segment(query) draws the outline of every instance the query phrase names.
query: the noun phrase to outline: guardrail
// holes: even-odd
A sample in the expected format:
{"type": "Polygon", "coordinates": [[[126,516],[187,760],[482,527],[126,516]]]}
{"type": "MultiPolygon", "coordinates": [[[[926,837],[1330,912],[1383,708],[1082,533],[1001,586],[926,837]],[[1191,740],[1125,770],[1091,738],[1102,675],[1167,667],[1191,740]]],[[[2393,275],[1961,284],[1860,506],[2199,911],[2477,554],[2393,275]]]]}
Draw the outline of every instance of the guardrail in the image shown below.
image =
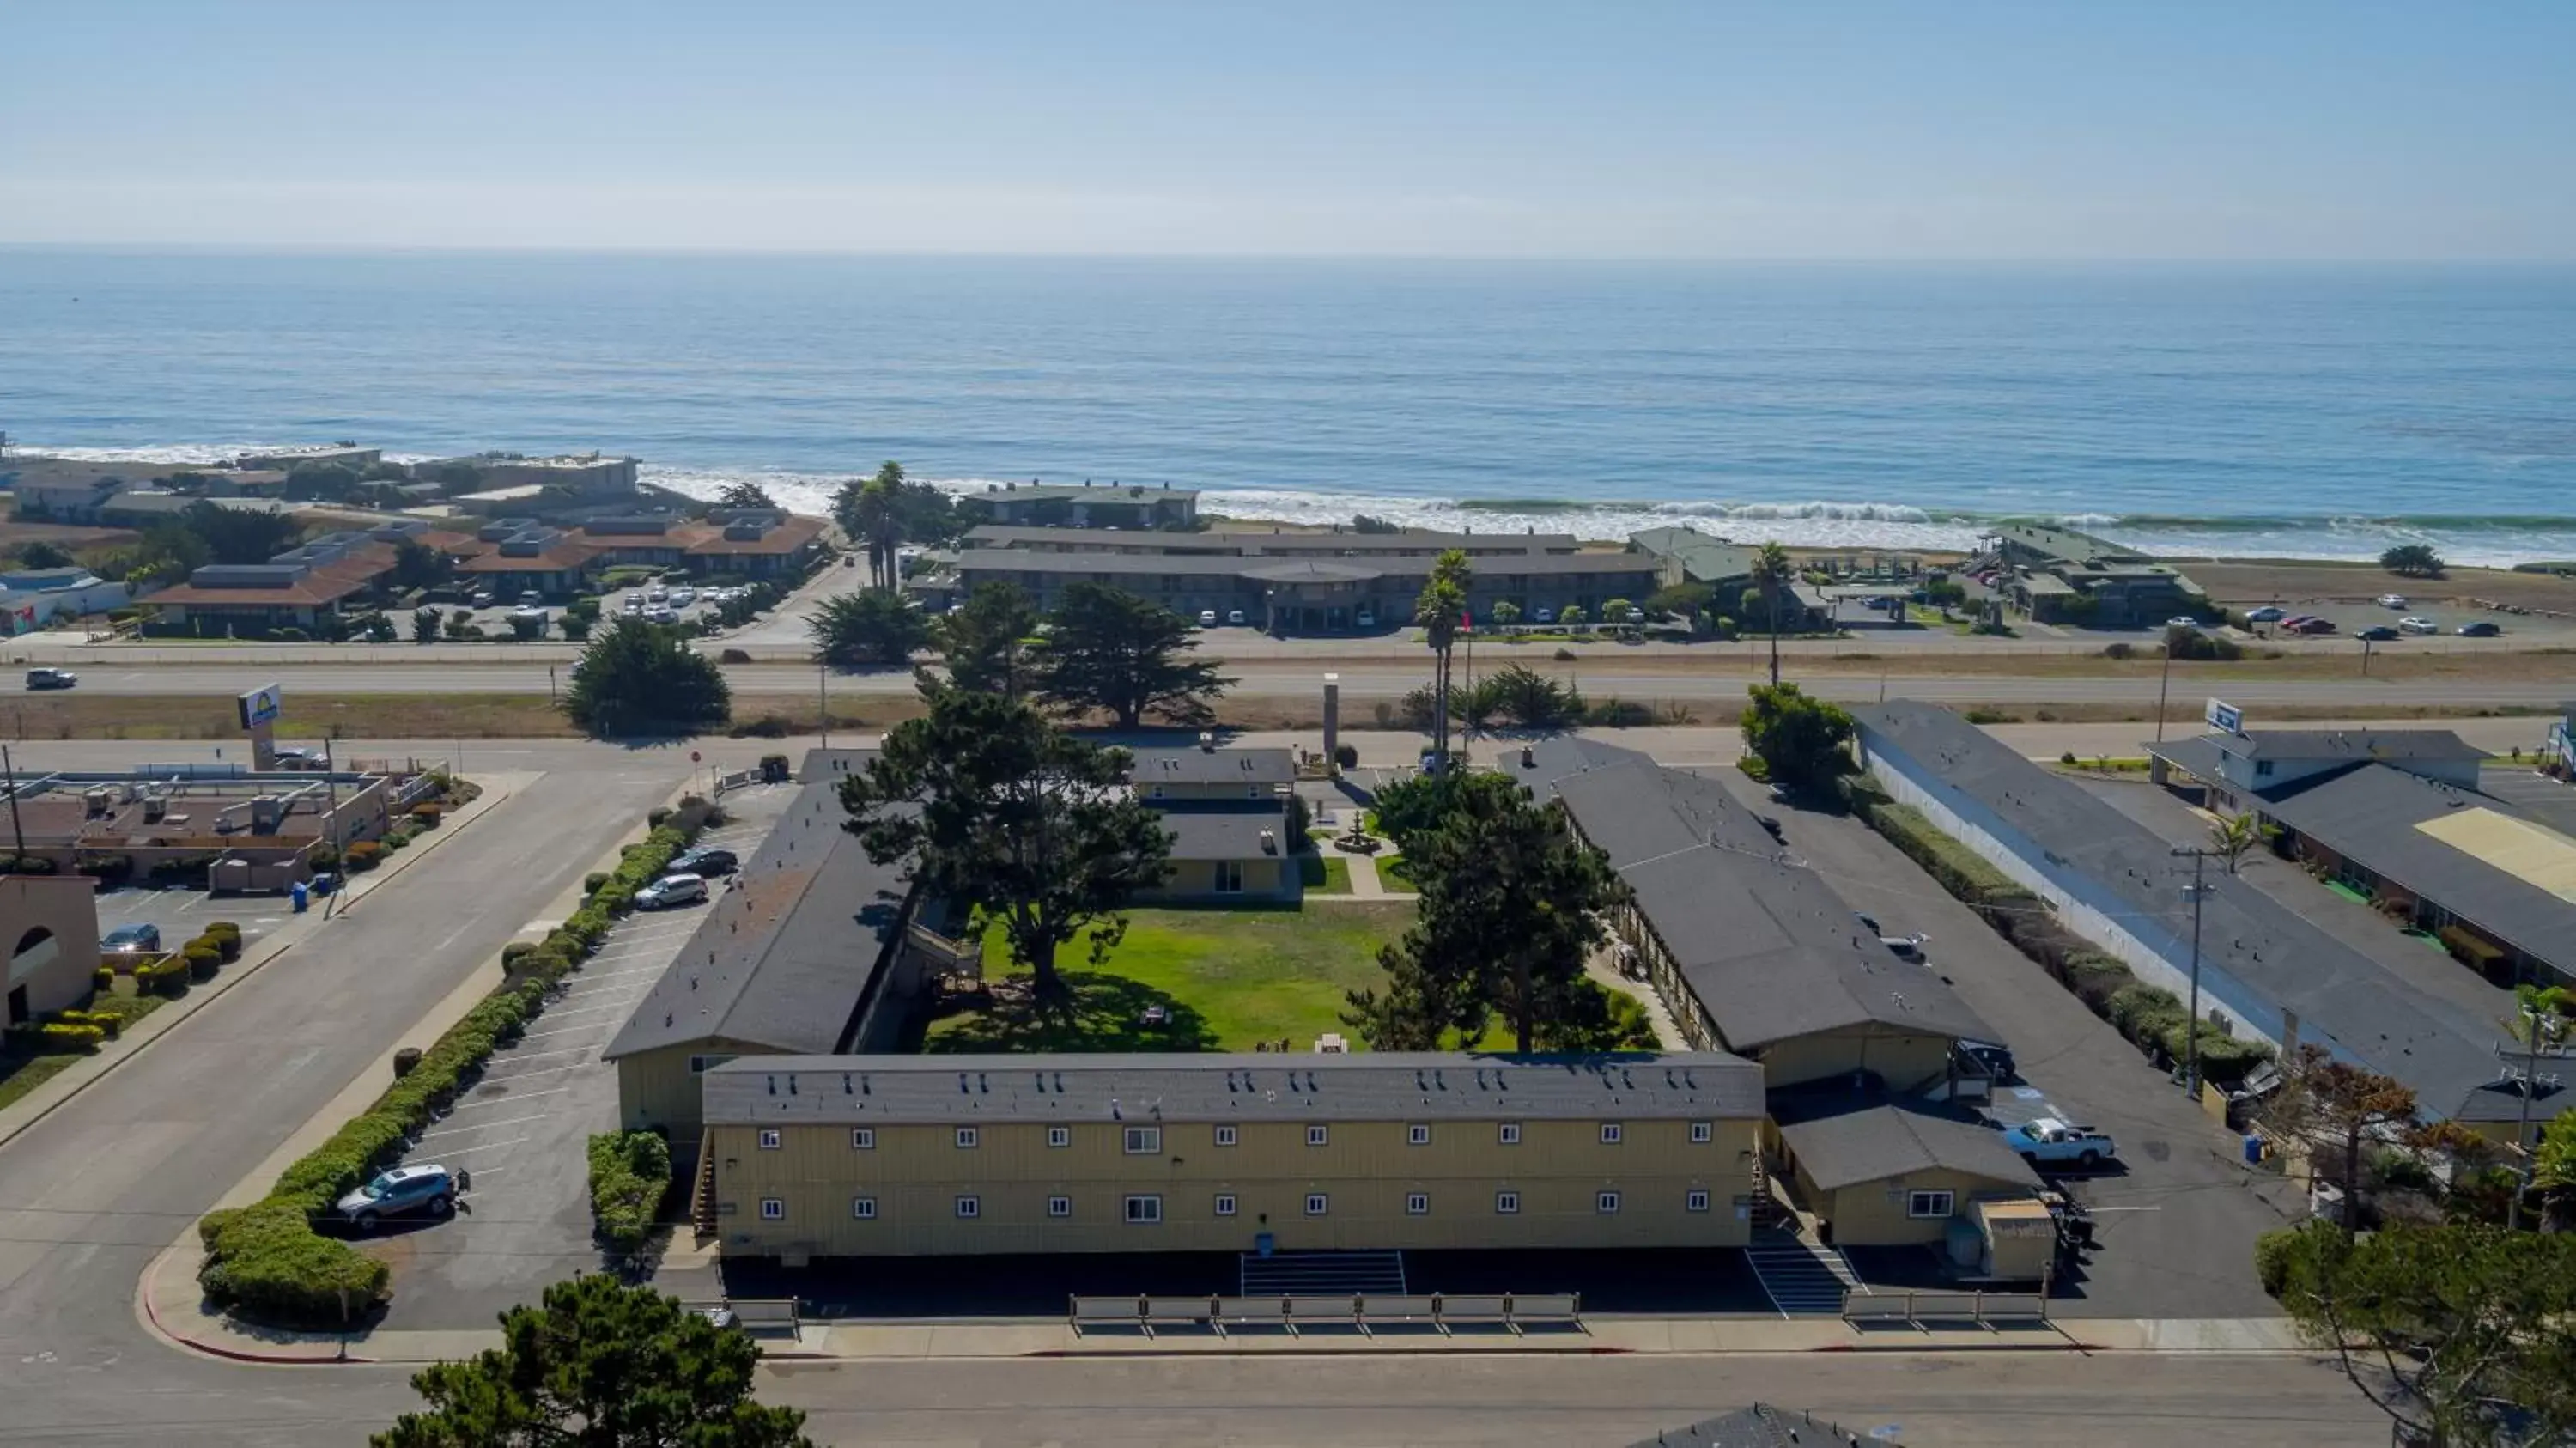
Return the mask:
{"type": "Polygon", "coordinates": [[[1928,1331],[1931,1326],[1964,1323],[1988,1327],[2003,1322],[2047,1324],[2049,1306],[2044,1292],[1932,1291],[1863,1291],[1846,1289],[1841,1316],[1850,1325],[1900,1324],[1928,1331]]]}
{"type": "Polygon", "coordinates": [[[1517,1335],[1536,1325],[1582,1329],[1580,1293],[1549,1294],[1394,1294],[1223,1296],[1070,1296],[1067,1323],[1079,1335],[1087,1328],[1133,1328],[1150,1338],[1157,1328],[1203,1328],[1223,1337],[1229,1329],[1276,1327],[1296,1336],[1302,1327],[1350,1327],[1366,1335],[1375,1327],[1423,1323],[1447,1335],[1454,1326],[1499,1326],[1517,1335]]]}

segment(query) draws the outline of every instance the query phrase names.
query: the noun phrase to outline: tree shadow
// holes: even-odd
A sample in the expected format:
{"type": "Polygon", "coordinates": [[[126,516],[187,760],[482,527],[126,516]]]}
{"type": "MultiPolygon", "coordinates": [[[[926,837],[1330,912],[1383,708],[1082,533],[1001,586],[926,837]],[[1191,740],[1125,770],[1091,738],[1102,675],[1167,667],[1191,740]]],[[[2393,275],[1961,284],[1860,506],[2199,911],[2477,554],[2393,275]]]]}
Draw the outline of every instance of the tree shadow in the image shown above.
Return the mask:
{"type": "Polygon", "coordinates": [[[1219,1038],[1200,1013],[1163,990],[1120,976],[1098,971],[1062,972],[1065,995],[1041,1002],[1023,977],[997,984],[986,996],[965,1006],[963,1019],[927,1037],[922,1047],[926,1054],[1086,1052],[1197,1052],[1215,1050],[1219,1038]]]}

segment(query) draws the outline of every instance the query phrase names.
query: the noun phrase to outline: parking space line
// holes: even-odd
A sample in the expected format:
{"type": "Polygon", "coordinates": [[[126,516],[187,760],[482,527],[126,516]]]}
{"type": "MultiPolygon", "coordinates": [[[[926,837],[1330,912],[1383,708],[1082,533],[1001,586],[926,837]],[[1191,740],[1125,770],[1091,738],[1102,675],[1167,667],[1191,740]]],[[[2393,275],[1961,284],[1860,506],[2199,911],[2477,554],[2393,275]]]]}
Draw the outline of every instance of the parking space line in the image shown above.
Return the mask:
{"type": "Polygon", "coordinates": [[[464,1100],[452,1108],[447,1119],[452,1119],[455,1114],[476,1106],[485,1106],[509,1104],[514,1105],[529,1099],[567,1092],[573,1088],[565,1087],[527,1093],[515,1093],[506,1097],[483,1101],[464,1100]]]}
{"type": "Polygon", "coordinates": [[[422,1134],[418,1139],[424,1142],[438,1137],[496,1128],[502,1126],[549,1119],[544,1113],[486,1123],[479,1123],[464,1127],[447,1128],[422,1134]]]}
{"type": "Polygon", "coordinates": [[[520,1144],[533,1139],[533,1136],[525,1136],[502,1142],[481,1144],[473,1146],[442,1151],[435,1154],[446,1157],[453,1157],[520,1144]]]}
{"type": "Polygon", "coordinates": [[[596,1022],[586,1022],[580,1025],[568,1027],[553,1031],[526,1033],[519,1038],[523,1041],[530,1041],[589,1031],[597,1031],[608,1023],[596,1022]]]}
{"type": "Polygon", "coordinates": [[[565,1010],[550,1010],[540,1019],[555,1020],[613,1010],[630,1009],[642,993],[638,993],[622,1001],[611,1003],[565,1010]]]}
{"type": "Polygon", "coordinates": [[[622,970],[590,974],[586,974],[586,979],[599,980],[613,979],[641,974],[657,974],[667,971],[670,967],[670,962],[666,961],[655,965],[634,967],[622,970]]]}
{"type": "MultiPolygon", "coordinates": [[[[582,1062],[569,1065],[539,1069],[504,1078],[485,1077],[485,1084],[492,1084],[496,1081],[505,1082],[527,1079],[538,1076],[585,1069],[596,1062],[582,1062]]],[[[550,1092],[534,1094],[553,1094],[550,1092]]]]}
{"type": "Polygon", "coordinates": [[[534,1053],[505,1055],[493,1057],[491,1063],[494,1067],[512,1064],[533,1059],[543,1059],[557,1056],[580,1053],[589,1048],[567,1048],[534,1053]]]}

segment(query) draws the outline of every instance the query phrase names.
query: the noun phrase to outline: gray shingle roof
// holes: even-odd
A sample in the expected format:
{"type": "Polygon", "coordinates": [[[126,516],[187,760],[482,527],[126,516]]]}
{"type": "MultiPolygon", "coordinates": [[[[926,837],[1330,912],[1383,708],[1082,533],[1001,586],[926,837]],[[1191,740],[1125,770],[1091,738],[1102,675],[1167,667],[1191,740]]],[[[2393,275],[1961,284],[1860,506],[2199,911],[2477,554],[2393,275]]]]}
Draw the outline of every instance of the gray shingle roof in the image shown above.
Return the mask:
{"type": "Polygon", "coordinates": [[[1159,817],[1171,842],[1169,855],[1172,860],[1244,860],[1281,856],[1291,847],[1285,833],[1287,816],[1284,806],[1248,806],[1230,809],[1170,810],[1159,817]],[[1266,831],[1270,837],[1267,850],[1261,837],[1266,831]]]}
{"type": "Polygon", "coordinates": [[[1129,530],[1052,528],[988,524],[970,530],[967,541],[975,546],[1064,548],[1084,547],[1274,555],[1435,553],[1452,548],[1497,555],[1521,552],[1569,552],[1580,546],[1573,534],[1465,534],[1418,530],[1384,533],[1333,532],[1251,527],[1218,527],[1188,532],[1141,532],[1129,530]]]}
{"type": "MultiPolygon", "coordinates": [[[[2203,964],[2239,983],[2274,1014],[2251,1025],[2277,1036],[2282,1009],[2297,1013],[2301,1041],[2327,1041],[2348,1058],[2414,1088],[2428,1113],[2470,1121],[2512,1120],[2520,1100],[2502,1089],[2492,1048],[2499,1030],[2439,1000],[2320,930],[2258,888],[2223,883],[2204,899],[2203,964]]],[[[2074,782],[2049,772],[1947,710],[1913,700],[1852,709],[1867,749],[1905,756],[1934,783],[1998,818],[2026,857],[2095,882],[2117,902],[2122,926],[2174,960],[2187,960],[2192,915],[2168,841],[2074,782]]]]}
{"type": "Polygon", "coordinates": [[[1992,1030],[1936,973],[1893,956],[1826,882],[1784,852],[1718,782],[1645,762],[1607,762],[1608,752],[1596,745],[1585,753],[1600,762],[1552,780],[1585,836],[1607,853],[1728,1046],[1745,1051],[1795,1037],[1871,1023],[1934,1035],[1993,1040],[1992,1030]]]}
{"type": "Polygon", "coordinates": [[[835,777],[807,783],[761,845],[706,906],[698,929],[643,998],[603,1054],[606,1060],[685,1043],[719,1038],[786,1051],[814,1052],[838,1049],[900,932],[908,889],[901,864],[875,866],[857,838],[843,830],[835,777]]]}
{"type": "MultiPolygon", "coordinates": [[[[2303,782],[2263,800],[2260,812],[2571,976],[2576,976],[2576,904],[2415,828],[2418,824],[2478,808],[2546,829],[2499,798],[2433,781],[2388,765],[2368,763],[2311,784],[2303,782]]],[[[2498,992],[2500,1009],[2510,1000],[2498,992]]]]}
{"type": "Polygon", "coordinates": [[[1141,748],[1132,750],[1131,782],[1140,786],[1155,784],[1285,784],[1296,779],[1293,751],[1285,748],[1228,748],[1209,750],[1194,748],[1141,748]]]}
{"type": "Polygon", "coordinates": [[[1945,1111],[1925,1103],[1788,1092],[1772,1094],[1770,1107],[1782,1139],[1809,1177],[1824,1191],[1936,1169],[1964,1172],[2021,1187],[2038,1189],[2041,1179],[2003,1140],[1999,1132],[1968,1113],[1945,1111]]]}
{"type": "MultiPolygon", "coordinates": [[[[959,554],[959,566],[965,573],[1172,575],[1243,577],[1269,577],[1267,570],[1296,567],[1296,561],[1256,555],[1208,554],[1169,555],[1055,551],[1015,548],[968,548],[959,554]]],[[[1477,578],[1589,574],[1618,575],[1651,580],[1659,566],[1651,557],[1640,554],[1596,552],[1556,554],[1522,553],[1472,560],[1477,578]]],[[[1365,563],[1335,563],[1331,576],[1341,576],[1340,570],[1356,569],[1385,578],[1419,579],[1428,575],[1437,558],[1425,554],[1369,558],[1365,563]]]]}
{"type": "Polygon", "coordinates": [[[708,1123],[892,1123],[1083,1119],[1144,1124],[1181,1122],[1574,1119],[1754,1119],[1763,1113],[1761,1067],[1723,1052],[1519,1057],[1499,1054],[1363,1053],[1286,1056],[1263,1053],[919,1056],[814,1056],[741,1058],[704,1074],[703,1112],[708,1123]]]}
{"type": "MultiPolygon", "coordinates": [[[[1781,1409],[1758,1403],[1737,1412],[1658,1432],[1655,1437],[1637,1442],[1629,1448],[1842,1448],[1864,1442],[1861,1434],[1844,1429],[1830,1421],[1817,1419],[1813,1413],[1781,1409]]],[[[1870,1448],[1903,1448],[1891,1438],[1881,1438],[1874,1432],[1866,1441],[1870,1448]]]]}
{"type": "Polygon", "coordinates": [[[2425,729],[2382,731],[2265,730],[2215,738],[2215,747],[2227,753],[2251,759],[2340,759],[2362,761],[2378,759],[2483,760],[2487,752],[2469,744],[2450,730],[2425,729]]]}
{"type": "Polygon", "coordinates": [[[1693,580],[1712,584],[1751,578],[1759,551],[1689,527],[1660,527],[1630,534],[1631,545],[1652,555],[1677,561],[1693,580]]]}

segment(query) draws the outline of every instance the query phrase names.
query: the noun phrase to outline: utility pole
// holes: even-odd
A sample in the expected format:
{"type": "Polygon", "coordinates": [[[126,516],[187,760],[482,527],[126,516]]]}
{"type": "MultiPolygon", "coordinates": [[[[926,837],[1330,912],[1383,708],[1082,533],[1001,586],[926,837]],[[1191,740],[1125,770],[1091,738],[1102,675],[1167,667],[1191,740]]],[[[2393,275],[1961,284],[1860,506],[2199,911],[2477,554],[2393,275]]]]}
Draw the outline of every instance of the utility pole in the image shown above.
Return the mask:
{"type": "Polygon", "coordinates": [[[2159,700],[2155,723],[2155,741],[2161,743],[2164,737],[2171,665],[2174,651],[2172,634],[2169,628],[2163,650],[2163,660],[2160,673],[2159,700]]]}
{"type": "Polygon", "coordinates": [[[325,830],[331,842],[335,873],[339,876],[334,888],[325,898],[324,918],[329,920],[349,874],[340,856],[344,847],[340,823],[337,818],[336,781],[336,763],[333,756],[332,740],[326,736],[323,742],[325,759],[326,793],[327,798],[325,830]]]}
{"type": "Polygon", "coordinates": [[[0,773],[5,775],[14,841],[14,854],[22,859],[25,852],[23,829],[13,763],[10,759],[7,746],[0,744],[0,773]]]}
{"type": "Polygon", "coordinates": [[[818,659],[818,725],[821,748],[829,750],[828,661],[818,659]]]}
{"type": "Polygon", "coordinates": [[[2362,657],[2361,672],[2365,677],[2369,674],[2371,657],[2374,641],[2366,637],[2361,639],[2362,647],[2362,657]]]}
{"type": "Polygon", "coordinates": [[[2204,901],[2210,887],[2204,883],[2205,861],[2219,851],[2195,846],[2172,847],[2171,855],[2193,859],[2193,880],[2184,890],[2193,907],[2188,1016],[2186,1026],[2186,1055],[2185,1086],[2187,1097],[2197,1103],[2199,1082],[2197,1063],[2197,1038],[2200,1021],[2199,1002],[2200,995],[2201,933],[2204,901]]]}

